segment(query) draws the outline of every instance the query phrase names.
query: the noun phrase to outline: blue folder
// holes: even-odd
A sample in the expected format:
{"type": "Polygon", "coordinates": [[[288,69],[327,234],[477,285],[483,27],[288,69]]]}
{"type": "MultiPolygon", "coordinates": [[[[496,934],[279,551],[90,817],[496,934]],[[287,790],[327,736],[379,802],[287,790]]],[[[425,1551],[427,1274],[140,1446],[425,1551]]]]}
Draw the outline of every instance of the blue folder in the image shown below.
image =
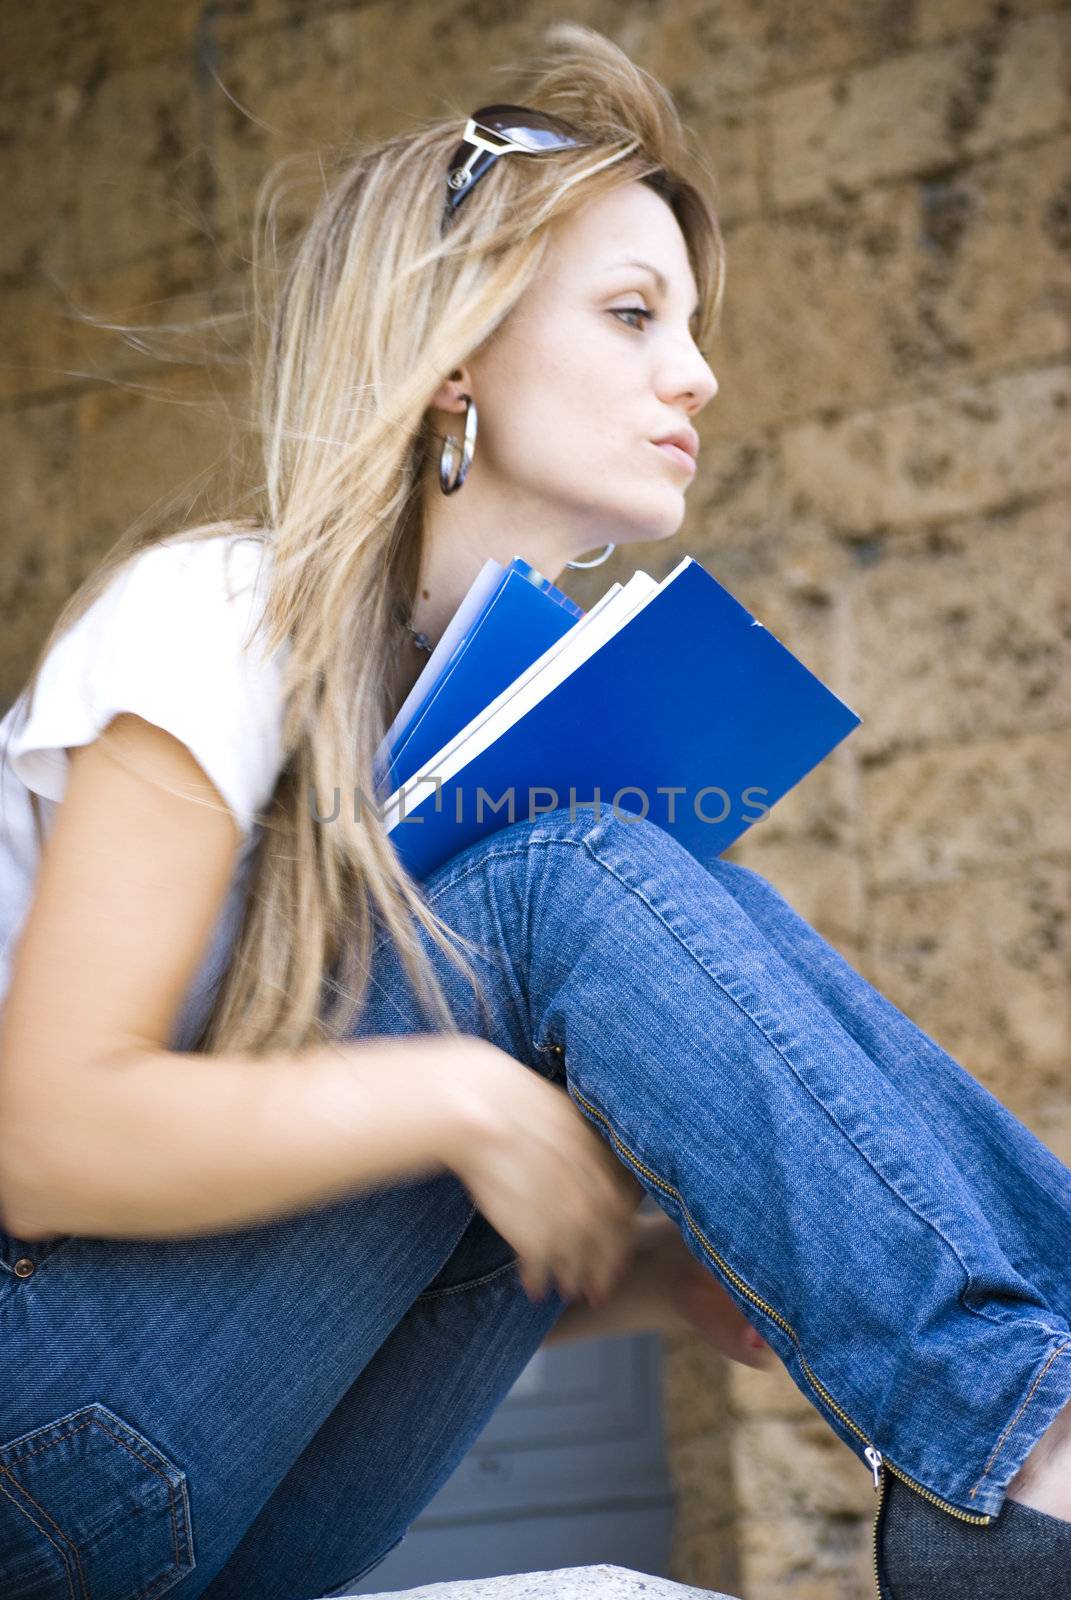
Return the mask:
{"type": "Polygon", "coordinates": [[[383,799],[430,762],[442,747],[584,614],[580,606],[519,556],[505,569],[491,558],[485,563],[388,732],[380,757],[378,794],[383,799]]]}
{"type": "MultiPolygon", "coordinates": [[[[412,779],[401,817],[391,826],[391,840],[411,875],[421,880],[488,833],[547,810],[570,807],[580,816],[612,812],[649,817],[703,862],[718,857],[863,721],[695,560],[687,556],[646,603],[584,661],[487,747],[435,788],[412,779]]],[[[461,669],[453,685],[454,705],[487,704],[493,696],[461,669]]],[[[450,695],[442,707],[447,739],[466,725],[449,717],[450,695]]],[[[436,772],[435,752],[420,764],[422,772],[436,772]]]]}

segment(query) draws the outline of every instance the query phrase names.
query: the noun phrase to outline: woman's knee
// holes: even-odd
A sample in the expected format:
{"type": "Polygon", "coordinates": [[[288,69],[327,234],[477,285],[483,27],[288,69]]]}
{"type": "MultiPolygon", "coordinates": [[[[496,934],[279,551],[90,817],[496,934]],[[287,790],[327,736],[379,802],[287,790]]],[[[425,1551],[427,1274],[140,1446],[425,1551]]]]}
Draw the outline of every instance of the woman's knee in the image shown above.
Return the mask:
{"type": "Polygon", "coordinates": [[[589,802],[550,809],[511,826],[508,832],[517,837],[526,837],[535,842],[563,840],[572,843],[591,843],[612,839],[619,847],[626,848],[631,844],[647,849],[679,850],[683,848],[670,833],[643,813],[632,811],[606,800],[597,806],[589,802]]]}

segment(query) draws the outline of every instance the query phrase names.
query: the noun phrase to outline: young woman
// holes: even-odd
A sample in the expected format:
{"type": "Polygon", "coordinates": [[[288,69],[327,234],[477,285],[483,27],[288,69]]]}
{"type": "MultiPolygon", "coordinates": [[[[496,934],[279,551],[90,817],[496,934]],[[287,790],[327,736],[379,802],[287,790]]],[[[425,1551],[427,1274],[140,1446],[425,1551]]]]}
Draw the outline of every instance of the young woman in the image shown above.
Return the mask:
{"type": "Polygon", "coordinates": [[[300,1600],[362,1576],[399,1542],[549,1334],[637,1325],[640,1294],[671,1283],[678,1310],[740,1360],[779,1360],[881,1490],[886,1596],[1070,1594],[1071,1173],[956,1062],[862,978],[756,872],[720,860],[707,869],[651,822],[563,809],[499,829],[418,885],[406,879],[371,807],[321,822],[315,796],[373,792],[373,756],[397,708],[483,561],[521,554],[551,578],[595,548],[674,536],[692,469],[659,442],[692,432],[718,387],[704,350],[725,288],[723,250],[710,190],[663,89],[596,32],[559,23],[519,107],[429,123],[346,158],[256,314],[264,483],[256,516],[120,548],[62,614],[3,730],[3,1026],[0,1038],[0,1335],[7,1371],[0,1407],[0,1565],[3,1595],[300,1600]],[[645,1193],[672,1235],[633,1255],[645,1193]]]}

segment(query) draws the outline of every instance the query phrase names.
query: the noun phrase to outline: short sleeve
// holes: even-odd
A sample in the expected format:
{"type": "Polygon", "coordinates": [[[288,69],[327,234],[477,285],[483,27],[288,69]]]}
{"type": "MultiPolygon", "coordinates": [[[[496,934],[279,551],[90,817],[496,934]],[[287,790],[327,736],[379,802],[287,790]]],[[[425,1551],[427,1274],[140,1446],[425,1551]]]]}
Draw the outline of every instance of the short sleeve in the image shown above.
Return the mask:
{"type": "Polygon", "coordinates": [[[247,839],[273,791],[282,763],[282,656],[251,637],[266,597],[268,547],[252,537],[232,535],[155,545],[140,553],[56,642],[42,664],[28,713],[15,718],[9,756],[14,773],[27,787],[48,800],[61,802],[67,786],[67,748],[89,744],[120,712],[131,712],[171,733],[185,745],[220,792],[247,839]]]}

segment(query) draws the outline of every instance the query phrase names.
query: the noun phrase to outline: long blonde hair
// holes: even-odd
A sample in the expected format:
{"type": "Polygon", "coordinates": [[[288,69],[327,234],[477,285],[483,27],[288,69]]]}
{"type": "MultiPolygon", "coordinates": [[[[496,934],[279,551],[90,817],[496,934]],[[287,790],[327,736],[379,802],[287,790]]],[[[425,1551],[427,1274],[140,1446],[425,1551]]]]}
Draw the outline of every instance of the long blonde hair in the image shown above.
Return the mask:
{"type": "MultiPolygon", "coordinates": [[[[429,451],[438,449],[425,416],[440,382],[494,334],[537,274],[553,223],[626,181],[647,181],[668,201],[681,227],[700,294],[702,343],[716,330],[724,289],[724,249],[715,209],[715,184],[663,87],[602,34],[576,23],[554,22],[544,32],[544,52],[521,74],[517,102],[562,116],[585,137],[584,146],[538,157],[506,156],[464,202],[444,238],[441,229],[447,167],[461,136],[462,118],[435,118],[381,141],[316,155],[324,190],[306,226],[280,246],[276,218],[283,162],[262,184],[253,223],[250,370],[258,480],[256,510],[166,535],[170,541],[245,533],[270,544],[271,576],[258,635],[267,652],[289,642],[284,675],[283,766],[262,823],[243,920],[196,1048],[209,1051],[291,1049],[343,1035],[364,1007],[377,919],[395,942],[409,977],[439,1029],[458,1031],[418,928],[467,978],[482,1001],[481,986],[459,947],[473,948],[439,917],[401,864],[375,810],[343,806],[330,827],[317,821],[309,797],[375,795],[372,764],[388,725],[385,688],[406,637],[398,619],[411,613],[421,554],[423,470],[429,451]]],[[[66,604],[38,656],[28,684],[31,691],[49,648],[127,564],[161,534],[126,533],[66,604]]]]}

